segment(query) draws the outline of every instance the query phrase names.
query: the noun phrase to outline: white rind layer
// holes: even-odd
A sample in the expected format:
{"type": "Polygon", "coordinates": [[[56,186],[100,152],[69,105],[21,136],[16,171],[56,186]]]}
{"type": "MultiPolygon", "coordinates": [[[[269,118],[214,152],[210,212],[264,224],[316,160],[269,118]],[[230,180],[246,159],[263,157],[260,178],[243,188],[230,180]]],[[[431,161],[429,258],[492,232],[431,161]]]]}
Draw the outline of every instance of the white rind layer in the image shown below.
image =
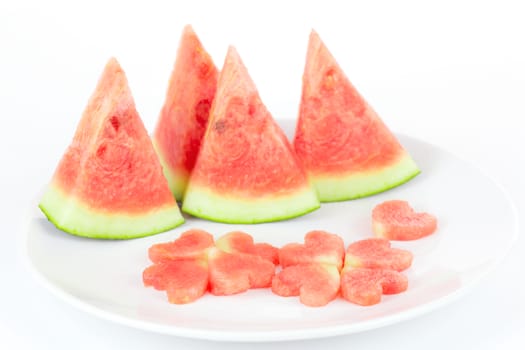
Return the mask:
{"type": "Polygon", "coordinates": [[[408,181],[420,173],[420,170],[409,154],[405,152],[397,161],[390,166],[375,170],[358,173],[353,173],[346,176],[343,174],[332,174],[328,175],[311,174],[311,181],[316,189],[321,202],[330,202],[341,201],[359,198],[382,192],[402,184],[408,181]]]}
{"type": "Polygon", "coordinates": [[[294,193],[279,196],[273,195],[264,196],[256,198],[237,198],[223,194],[220,195],[200,186],[195,185],[190,182],[183,201],[182,211],[198,217],[218,222],[247,224],[277,221],[291,218],[303,215],[319,208],[320,204],[315,193],[310,187],[306,187],[294,193]]]}
{"type": "Polygon", "coordinates": [[[176,204],[153,209],[143,213],[116,213],[99,211],[88,207],[73,197],[67,196],[55,184],[50,184],[43,196],[39,205],[40,208],[51,222],[58,228],[73,235],[103,239],[126,239],[142,237],[166,231],[182,224],[184,220],[176,204]]]}

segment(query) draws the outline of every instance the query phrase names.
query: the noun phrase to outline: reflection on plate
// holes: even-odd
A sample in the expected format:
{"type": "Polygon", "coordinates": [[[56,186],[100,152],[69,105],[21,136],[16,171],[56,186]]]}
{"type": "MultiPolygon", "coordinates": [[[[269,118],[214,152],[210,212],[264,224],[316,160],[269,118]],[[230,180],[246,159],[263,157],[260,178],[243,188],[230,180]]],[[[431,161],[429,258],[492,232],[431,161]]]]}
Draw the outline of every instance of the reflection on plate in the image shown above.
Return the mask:
{"type": "Polygon", "coordinates": [[[314,338],[358,332],[402,321],[436,309],[462,295],[501,260],[515,241],[517,234],[516,214],[513,206],[500,187],[467,163],[444,151],[416,139],[400,136],[400,140],[413,156],[422,170],[421,174],[406,184],[381,194],[353,201],[323,204],[319,210],[302,217],[282,222],[254,225],[229,225],[188,218],[185,224],[174,230],[150,237],[126,241],[99,241],[72,236],[57,230],[35,207],[27,235],[27,255],[29,264],[43,283],[54,293],[69,303],[97,316],[140,329],[186,337],[234,341],[267,341],[314,338]],[[341,235],[347,244],[355,240],[371,236],[370,218],[372,207],[387,199],[406,199],[418,210],[431,212],[438,217],[439,227],[437,233],[417,241],[392,243],[415,253],[413,265],[406,273],[409,279],[409,291],[398,295],[385,296],[380,304],[369,307],[360,307],[339,299],[322,308],[309,308],[299,303],[298,298],[284,298],[273,295],[270,290],[253,290],[235,296],[217,297],[208,294],[194,303],[186,305],[170,305],[164,293],[142,286],[142,270],[148,266],[147,249],[154,243],[172,240],[185,230],[194,227],[205,229],[217,236],[234,229],[244,230],[252,234],[256,241],[265,241],[279,246],[292,241],[301,242],[306,232],[313,229],[323,229],[341,235]]]}

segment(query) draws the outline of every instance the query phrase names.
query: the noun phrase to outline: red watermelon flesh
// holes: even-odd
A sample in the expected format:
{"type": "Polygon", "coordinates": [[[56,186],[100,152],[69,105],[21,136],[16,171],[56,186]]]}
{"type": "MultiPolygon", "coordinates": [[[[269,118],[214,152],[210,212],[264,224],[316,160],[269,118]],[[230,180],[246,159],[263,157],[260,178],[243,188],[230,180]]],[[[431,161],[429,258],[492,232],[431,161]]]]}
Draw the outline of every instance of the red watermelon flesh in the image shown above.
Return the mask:
{"type": "Polygon", "coordinates": [[[207,250],[214,246],[214,240],[212,235],[204,230],[196,229],[192,229],[182,233],[180,237],[171,242],[154,244],[149,248],[148,253],[150,260],[156,263],[179,260],[190,259],[207,259],[207,250]]]}
{"type": "Polygon", "coordinates": [[[164,290],[167,292],[168,302],[176,304],[184,304],[192,302],[198,299],[206,292],[208,285],[208,270],[207,263],[201,259],[186,259],[188,260],[172,261],[155,264],[145,269],[143,273],[143,282],[146,287],[151,286],[157,290],[164,290]]]}
{"type": "Polygon", "coordinates": [[[39,205],[47,217],[59,228],[70,233],[87,237],[119,239],[144,236],[167,230],[182,223],[183,219],[172,196],[149,137],[139,116],[124,72],[116,59],[110,59],[103,72],[95,91],[91,97],[79,123],[73,140],[60,161],[50,184],[39,205]]]}
{"type": "Polygon", "coordinates": [[[256,255],[271,262],[275,265],[279,265],[279,249],[267,243],[254,243],[253,236],[241,231],[233,231],[235,232],[230,232],[218,238],[216,242],[216,246],[223,251],[230,253],[242,253],[256,255]]]}
{"type": "Polygon", "coordinates": [[[272,279],[272,292],[281,296],[299,296],[302,304],[309,306],[324,306],[337,297],[340,286],[340,278],[339,271],[336,266],[329,264],[307,263],[286,267],[272,279]]]}
{"type": "Polygon", "coordinates": [[[201,149],[190,178],[183,202],[183,210],[188,213],[200,217],[217,221],[235,223],[254,223],[280,220],[301,215],[319,208],[319,202],[284,133],[273,119],[261,100],[257,90],[236,50],[230,47],[220,74],[215,98],[210,111],[210,117],[207,129],[201,145],[201,149]]]}
{"type": "Polygon", "coordinates": [[[265,288],[271,285],[272,278],[275,273],[275,266],[271,262],[260,257],[249,254],[235,253],[228,253],[216,248],[211,248],[208,253],[209,275],[210,292],[215,295],[229,295],[241,293],[251,288],[265,288]]]}
{"type": "Polygon", "coordinates": [[[345,257],[345,267],[358,267],[380,269],[387,269],[399,271],[402,271],[410,267],[412,263],[413,257],[412,253],[406,250],[391,247],[391,243],[387,239],[379,238],[371,238],[354,242],[348,246],[345,257]]]}
{"type": "Polygon", "coordinates": [[[357,198],[380,192],[405,182],[419,173],[419,170],[409,155],[373,109],[356,90],[316,32],[311,31],[304,73],[300,108],[294,141],[294,148],[299,158],[311,177],[319,195],[321,202],[327,202],[357,198]]]}
{"type": "Polygon", "coordinates": [[[331,264],[340,269],[342,268],[345,251],[344,248],[344,242],[340,236],[323,231],[316,230],[306,233],[304,240],[304,244],[296,243],[289,243],[279,249],[279,256],[280,264],[284,267],[307,263],[316,263],[331,264]]]}
{"type": "Polygon", "coordinates": [[[405,291],[408,287],[408,279],[402,274],[394,270],[380,269],[358,268],[345,267],[342,272],[341,277],[341,294],[343,298],[355,304],[366,306],[374,305],[380,302],[383,294],[397,294],[405,291]]]}
{"type": "Polygon", "coordinates": [[[427,213],[416,213],[409,204],[408,202],[400,200],[390,200],[377,205],[372,212],[372,227],[376,236],[392,240],[415,240],[432,234],[437,229],[437,220],[435,216],[427,213]]]}
{"type": "Polygon", "coordinates": [[[165,175],[172,191],[177,200],[181,200],[190,174],[193,168],[207,124],[210,109],[215,93],[218,75],[218,71],[211,58],[190,25],[184,28],[181,38],[174,67],[171,76],[164,103],[153,136],[153,141],[163,167],[165,175]]]}

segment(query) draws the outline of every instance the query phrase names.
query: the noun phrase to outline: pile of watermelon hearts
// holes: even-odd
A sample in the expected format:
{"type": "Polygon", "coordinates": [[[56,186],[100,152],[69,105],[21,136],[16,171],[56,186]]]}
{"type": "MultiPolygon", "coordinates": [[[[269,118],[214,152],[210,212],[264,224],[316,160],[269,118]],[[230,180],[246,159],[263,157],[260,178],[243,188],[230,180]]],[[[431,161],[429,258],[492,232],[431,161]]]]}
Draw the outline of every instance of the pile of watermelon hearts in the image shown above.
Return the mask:
{"type": "Polygon", "coordinates": [[[298,296],[301,303],[308,306],[324,306],[340,295],[349,302],[360,305],[372,305],[380,302],[382,294],[395,294],[405,291],[408,286],[408,279],[400,272],[412,266],[412,255],[409,251],[392,248],[388,240],[381,238],[370,238],[354,242],[345,249],[343,241],[338,235],[322,231],[311,231],[306,234],[303,243],[290,243],[278,248],[266,243],[254,243],[252,236],[245,232],[237,231],[228,233],[215,240],[210,233],[197,229],[191,229],[181,234],[179,238],[171,242],[155,244],[149,248],[149,256],[153,263],[143,271],[143,285],[167,292],[169,303],[182,304],[193,302],[208,292],[217,296],[238,294],[254,288],[270,288],[274,294],[285,297],[298,296]]]}

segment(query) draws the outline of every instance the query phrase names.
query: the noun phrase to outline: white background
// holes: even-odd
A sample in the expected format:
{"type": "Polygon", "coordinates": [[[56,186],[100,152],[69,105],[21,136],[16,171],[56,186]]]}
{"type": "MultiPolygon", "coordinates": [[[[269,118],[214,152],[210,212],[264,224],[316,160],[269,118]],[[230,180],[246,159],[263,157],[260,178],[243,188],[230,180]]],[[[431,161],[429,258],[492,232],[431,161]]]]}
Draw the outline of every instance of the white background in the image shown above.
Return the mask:
{"type": "MultiPolygon", "coordinates": [[[[226,349],[259,348],[313,349],[319,347],[334,349],[381,349],[389,347],[408,349],[474,348],[479,349],[525,349],[525,241],[522,236],[505,261],[472,292],[458,301],[430,314],[392,326],[359,334],[299,342],[249,345],[192,340],[152,334],[118,325],[87,315],[56,298],[34,280],[22,263],[20,244],[27,214],[38,193],[49,180],[56,165],[72,136],[81,113],[107,59],[116,56],[126,71],[140,113],[148,130],[152,130],[162,103],[182,27],[190,22],[220,68],[228,45],[235,45],[253,77],[267,106],[276,118],[296,118],[308,34],[311,28],[316,29],[353,82],[393,130],[417,137],[445,148],[472,162],[503,185],[513,197],[523,222],[525,218],[525,51],[525,12],[518,1],[372,1],[236,2],[228,1],[204,2],[187,0],[183,2],[116,3],[108,1],[92,1],[81,4],[53,1],[0,3],[0,153],[1,158],[0,301],[0,349],[226,349]]],[[[483,188],[479,188],[479,200],[483,201],[483,188]]]]}

